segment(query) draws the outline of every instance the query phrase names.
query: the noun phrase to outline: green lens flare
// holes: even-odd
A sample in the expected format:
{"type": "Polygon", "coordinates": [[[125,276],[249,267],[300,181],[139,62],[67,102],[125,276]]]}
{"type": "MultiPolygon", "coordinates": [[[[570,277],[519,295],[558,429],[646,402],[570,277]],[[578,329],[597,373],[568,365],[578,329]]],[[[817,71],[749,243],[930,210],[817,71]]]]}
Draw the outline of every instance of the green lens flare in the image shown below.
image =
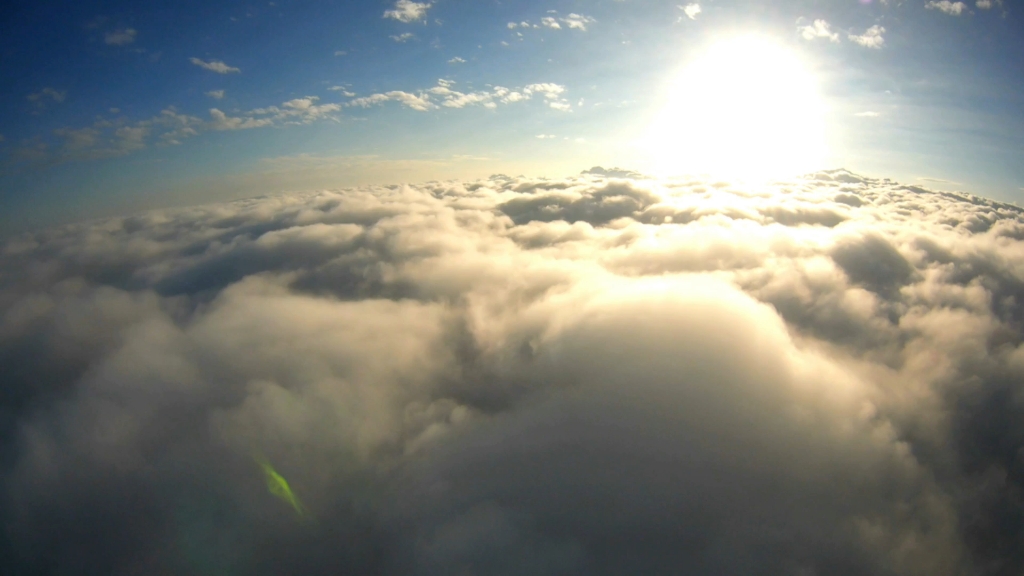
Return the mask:
{"type": "Polygon", "coordinates": [[[305,517],[307,513],[305,508],[289,486],[287,481],[272,467],[268,460],[260,456],[253,457],[263,470],[265,475],[269,492],[291,506],[300,517],[305,517]]]}

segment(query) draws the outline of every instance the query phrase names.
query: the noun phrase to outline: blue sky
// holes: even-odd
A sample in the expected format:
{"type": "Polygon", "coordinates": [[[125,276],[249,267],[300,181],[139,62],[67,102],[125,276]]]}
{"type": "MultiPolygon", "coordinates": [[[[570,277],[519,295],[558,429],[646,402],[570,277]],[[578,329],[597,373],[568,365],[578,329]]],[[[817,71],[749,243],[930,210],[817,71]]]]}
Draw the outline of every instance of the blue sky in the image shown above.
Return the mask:
{"type": "MultiPolygon", "coordinates": [[[[649,171],[652,145],[644,137],[683,92],[708,89],[679,83],[680,71],[708,46],[735,36],[757,34],[797,57],[818,88],[828,146],[820,167],[837,167],[939,189],[964,190],[1011,202],[1024,198],[1024,20],[1008,2],[914,0],[753,2],[745,0],[484,2],[463,0],[341,2],[276,0],[272,2],[16,2],[3,8],[0,42],[0,232],[110,214],[293,190],[377,183],[480,177],[499,172],[562,176],[599,164],[649,171]]],[[[689,138],[684,120],[656,144],[674,154],[674,143],[689,138]]],[[[738,106],[757,102],[759,87],[742,85],[738,106]]],[[[804,122],[796,116],[784,122],[797,136],[804,122]]],[[[686,108],[674,116],[700,117],[708,111],[686,108]]]]}

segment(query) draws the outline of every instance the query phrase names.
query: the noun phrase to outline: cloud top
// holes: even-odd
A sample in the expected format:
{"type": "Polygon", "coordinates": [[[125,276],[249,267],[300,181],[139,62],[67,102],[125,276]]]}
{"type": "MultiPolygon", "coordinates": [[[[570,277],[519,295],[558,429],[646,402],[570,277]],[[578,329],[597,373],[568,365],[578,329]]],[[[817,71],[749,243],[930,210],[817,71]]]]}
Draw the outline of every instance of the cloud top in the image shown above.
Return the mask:
{"type": "MultiPolygon", "coordinates": [[[[21,235],[0,246],[0,354],[6,369],[0,408],[0,517],[7,528],[0,555],[18,573],[42,573],[70,563],[86,572],[337,574],[550,574],[793,573],[933,575],[1018,571],[1019,524],[1000,520],[1022,514],[1019,455],[1024,346],[1019,295],[1024,293],[1024,216],[1020,209],[965,194],[940,192],[835,170],[752,190],[717,181],[653,179],[622,169],[595,167],[573,178],[508,177],[361,188],[257,198],[226,204],[145,213],[21,235]],[[268,490],[254,454],[265,456],[312,518],[306,522],[268,490]]],[[[309,114],[322,104],[301,97],[278,106],[278,114],[309,114]]],[[[535,85],[532,94],[559,94],[553,86],[535,85]]]]}

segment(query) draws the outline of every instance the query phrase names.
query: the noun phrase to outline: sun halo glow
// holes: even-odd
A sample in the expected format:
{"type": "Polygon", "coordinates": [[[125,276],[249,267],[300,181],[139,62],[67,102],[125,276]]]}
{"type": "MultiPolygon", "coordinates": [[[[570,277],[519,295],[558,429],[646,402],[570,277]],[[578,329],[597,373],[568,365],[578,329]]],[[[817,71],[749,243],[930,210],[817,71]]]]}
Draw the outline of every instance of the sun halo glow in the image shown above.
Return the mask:
{"type": "Polygon", "coordinates": [[[701,174],[741,181],[762,181],[820,169],[827,153],[824,129],[824,108],[815,79],[797,55],[767,38],[747,34],[720,41],[704,49],[680,71],[668,87],[665,105],[656,116],[644,140],[653,163],[653,171],[661,175],[701,174]]]}

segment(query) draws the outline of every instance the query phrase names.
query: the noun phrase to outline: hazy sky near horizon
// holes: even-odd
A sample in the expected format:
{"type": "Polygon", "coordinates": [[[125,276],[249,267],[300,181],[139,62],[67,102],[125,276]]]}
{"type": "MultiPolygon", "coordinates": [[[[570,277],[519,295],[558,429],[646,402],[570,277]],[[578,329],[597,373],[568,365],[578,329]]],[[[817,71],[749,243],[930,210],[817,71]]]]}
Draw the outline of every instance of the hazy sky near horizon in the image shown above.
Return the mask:
{"type": "MultiPolygon", "coordinates": [[[[714,155],[737,146],[746,151],[724,159],[729,166],[745,164],[761,149],[776,149],[782,156],[813,148],[812,168],[838,167],[933,188],[963,190],[1010,202],[1024,197],[1024,39],[1021,15],[1005,1],[868,0],[757,2],[746,0],[675,1],[619,0],[480,2],[189,1],[172,2],[12,2],[0,14],[0,232],[159,206],[191,204],[283,191],[484,176],[498,172],[560,178],[597,164],[654,172],[708,143],[714,155]],[[751,35],[776,48],[800,71],[788,77],[769,60],[758,79],[748,74],[761,49],[733,50],[731,57],[703,60],[712,73],[688,77],[686,70],[716,44],[751,35]],[[820,120],[821,144],[804,135],[820,120]],[[794,105],[806,98],[822,107],[794,105]]],[[[701,169],[681,161],[679,171],[701,169]]]]}

